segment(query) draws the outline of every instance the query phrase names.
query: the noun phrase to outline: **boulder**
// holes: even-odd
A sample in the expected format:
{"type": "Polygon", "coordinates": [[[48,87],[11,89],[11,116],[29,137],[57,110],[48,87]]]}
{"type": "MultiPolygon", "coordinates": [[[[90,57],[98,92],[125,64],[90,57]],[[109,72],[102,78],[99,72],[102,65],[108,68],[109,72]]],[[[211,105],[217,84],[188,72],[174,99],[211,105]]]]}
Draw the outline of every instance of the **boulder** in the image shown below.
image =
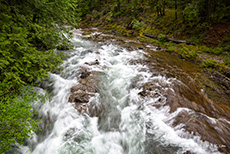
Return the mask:
{"type": "MultiPolygon", "coordinates": [[[[230,107],[226,104],[219,104],[212,101],[197,88],[194,84],[190,84],[190,87],[187,86],[181,83],[174,82],[173,84],[167,84],[158,82],[157,85],[155,81],[151,81],[139,87],[143,90],[138,94],[143,98],[149,100],[149,98],[153,98],[156,102],[149,104],[157,108],[164,106],[170,106],[170,113],[177,112],[179,108],[187,108],[187,110],[183,110],[181,111],[173,117],[172,125],[175,127],[179,125],[183,124],[183,127],[188,133],[193,134],[194,131],[196,136],[200,136],[202,141],[207,141],[218,146],[219,150],[220,151],[225,153],[230,150],[230,124],[223,119],[230,119],[230,107]],[[173,90],[169,89],[173,88],[173,90]]],[[[216,72],[212,77],[219,81],[219,82],[228,80],[222,75],[216,72]]],[[[185,136],[186,138],[189,136],[185,136]]]]}
{"type": "Polygon", "coordinates": [[[99,109],[91,102],[91,98],[94,97],[95,97],[96,93],[98,93],[98,85],[101,74],[102,76],[101,72],[93,71],[90,72],[87,68],[81,68],[81,70],[78,74],[77,76],[79,83],[78,85],[73,86],[70,90],[69,102],[72,103],[74,103],[75,107],[78,111],[80,113],[86,113],[90,115],[96,115],[99,111],[99,109]]]}

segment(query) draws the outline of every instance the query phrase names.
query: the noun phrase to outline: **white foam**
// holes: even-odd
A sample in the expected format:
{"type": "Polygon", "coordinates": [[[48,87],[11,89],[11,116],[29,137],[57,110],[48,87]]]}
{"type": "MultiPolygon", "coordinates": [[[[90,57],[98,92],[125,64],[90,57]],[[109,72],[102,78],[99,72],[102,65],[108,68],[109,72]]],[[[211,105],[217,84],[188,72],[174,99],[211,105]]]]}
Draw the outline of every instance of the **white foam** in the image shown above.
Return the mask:
{"type": "MultiPolygon", "coordinates": [[[[21,146],[22,153],[37,154],[50,154],[67,153],[71,154],[80,153],[85,154],[89,153],[98,154],[140,154],[145,153],[145,145],[147,141],[147,137],[154,140],[158,141],[160,145],[167,148],[168,145],[179,147],[178,152],[182,152],[189,151],[197,153],[217,153],[217,147],[206,142],[202,142],[199,137],[193,135],[189,139],[183,136],[189,135],[186,131],[182,129],[182,126],[172,127],[170,122],[177,114],[183,110],[189,111],[185,108],[179,108],[175,113],[169,113],[170,107],[164,106],[156,109],[153,105],[159,103],[157,98],[146,99],[142,98],[137,94],[143,90],[136,88],[130,89],[133,82],[138,85],[142,85],[150,81],[159,87],[170,89],[172,84],[177,79],[173,78],[167,78],[161,75],[153,76],[146,66],[139,64],[135,65],[130,63],[130,60],[145,59],[145,53],[141,50],[130,52],[125,49],[115,45],[102,45],[99,49],[94,42],[82,40],[81,38],[74,37],[71,41],[75,44],[80,45],[68,55],[70,56],[63,64],[64,69],[60,75],[54,74],[50,74],[49,83],[49,87],[53,88],[52,93],[54,95],[51,100],[47,100],[38,110],[39,116],[43,121],[42,125],[43,129],[42,134],[35,134],[31,140],[29,145],[35,145],[32,150],[28,150],[32,147],[21,146]],[[86,115],[79,114],[74,108],[72,104],[67,102],[70,94],[70,88],[75,85],[79,84],[76,75],[81,69],[82,66],[92,71],[98,71],[103,72],[100,83],[101,87],[100,93],[96,94],[90,101],[98,106],[103,106],[103,116],[100,121],[108,122],[105,127],[112,127],[111,120],[119,121],[119,125],[106,131],[98,126],[99,122],[98,117],[90,117],[86,115]],[[87,63],[92,63],[98,60],[99,65],[87,65],[87,63]],[[92,50],[89,52],[85,51],[92,50]]],[[[76,33],[82,34],[79,30],[76,33]]],[[[209,118],[212,122],[214,120],[209,118]]],[[[92,34],[98,34],[97,32],[92,34]]]]}

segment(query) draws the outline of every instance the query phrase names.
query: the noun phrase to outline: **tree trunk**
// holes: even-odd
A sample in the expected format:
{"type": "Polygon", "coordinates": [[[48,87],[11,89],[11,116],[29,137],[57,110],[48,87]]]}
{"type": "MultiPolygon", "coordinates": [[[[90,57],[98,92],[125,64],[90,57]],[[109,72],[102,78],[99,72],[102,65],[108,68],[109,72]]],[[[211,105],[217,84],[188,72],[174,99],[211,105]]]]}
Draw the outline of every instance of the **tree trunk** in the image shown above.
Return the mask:
{"type": "Polygon", "coordinates": [[[166,3],[165,0],[163,0],[163,15],[165,15],[165,7],[166,3]]]}
{"type": "MultiPolygon", "coordinates": [[[[189,42],[185,40],[180,40],[172,38],[167,38],[167,37],[163,40],[169,42],[170,42],[170,41],[174,43],[178,43],[176,44],[181,43],[186,43],[188,45],[196,45],[193,43],[189,42]]],[[[158,35],[155,35],[147,33],[143,33],[144,36],[149,37],[154,39],[158,39],[158,35]]]]}
{"type": "Polygon", "coordinates": [[[208,6],[207,10],[206,21],[209,23],[210,16],[211,12],[211,0],[208,0],[208,6]]]}
{"type": "Polygon", "coordinates": [[[177,20],[177,0],[175,0],[175,20],[177,20]]]}
{"type": "Polygon", "coordinates": [[[120,0],[117,0],[117,11],[120,12],[120,0]]]}
{"type": "Polygon", "coordinates": [[[156,10],[157,14],[158,17],[159,15],[159,0],[155,1],[157,2],[156,10]]]}

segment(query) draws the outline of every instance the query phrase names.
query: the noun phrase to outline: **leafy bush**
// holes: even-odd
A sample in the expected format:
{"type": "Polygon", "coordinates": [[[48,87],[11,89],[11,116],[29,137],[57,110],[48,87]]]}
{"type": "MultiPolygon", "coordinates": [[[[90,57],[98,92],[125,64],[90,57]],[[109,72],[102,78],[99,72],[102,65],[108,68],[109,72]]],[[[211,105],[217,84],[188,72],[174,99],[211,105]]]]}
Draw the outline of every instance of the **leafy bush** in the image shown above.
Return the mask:
{"type": "Polygon", "coordinates": [[[160,41],[164,41],[166,37],[164,34],[160,34],[159,33],[158,38],[160,41]]]}
{"type": "Polygon", "coordinates": [[[219,55],[223,54],[224,50],[223,52],[223,48],[217,47],[213,49],[215,55],[219,55]]]}
{"type": "Polygon", "coordinates": [[[198,13],[197,6],[194,4],[190,4],[192,5],[187,5],[183,11],[184,16],[186,21],[190,24],[187,25],[192,27],[197,21],[199,21],[198,17],[198,13]]]}
{"type": "Polygon", "coordinates": [[[183,48],[180,48],[179,52],[178,52],[181,57],[185,59],[192,60],[196,59],[197,55],[197,54],[198,53],[193,50],[189,50],[189,49],[185,47],[181,47],[183,48]]]}
{"type": "MultiPolygon", "coordinates": [[[[31,105],[31,102],[37,100],[38,96],[37,92],[33,92],[31,88],[22,87],[24,88],[20,88],[18,93],[11,93],[11,95],[5,97],[0,100],[0,121],[1,125],[0,134],[0,153],[2,153],[6,152],[11,149],[11,145],[15,144],[17,142],[19,145],[23,143],[26,138],[30,137],[31,133],[37,129],[38,127],[37,121],[36,121],[31,117],[36,114],[36,113],[31,105]],[[18,94],[20,91],[21,95],[19,96],[18,94]]],[[[1,85],[2,87],[2,82],[1,85]]]]}
{"type": "Polygon", "coordinates": [[[224,59],[224,65],[228,66],[229,68],[230,66],[230,56],[226,57],[224,59]]]}
{"type": "Polygon", "coordinates": [[[133,22],[133,24],[132,28],[135,29],[139,29],[141,24],[137,19],[133,19],[132,24],[133,22]]]}
{"type": "Polygon", "coordinates": [[[203,63],[202,61],[201,67],[208,68],[214,68],[212,69],[216,68],[217,64],[217,61],[212,59],[209,59],[205,60],[203,63]]]}

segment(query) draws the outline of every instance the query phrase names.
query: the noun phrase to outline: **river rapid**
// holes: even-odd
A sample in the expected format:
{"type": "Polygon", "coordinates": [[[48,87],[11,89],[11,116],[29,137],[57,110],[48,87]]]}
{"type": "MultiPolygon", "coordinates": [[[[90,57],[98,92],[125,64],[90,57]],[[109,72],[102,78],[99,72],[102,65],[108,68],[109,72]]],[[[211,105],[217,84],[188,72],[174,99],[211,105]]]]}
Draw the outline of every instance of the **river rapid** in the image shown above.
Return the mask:
{"type": "Polygon", "coordinates": [[[41,88],[36,89],[42,94],[52,94],[51,99],[46,99],[44,103],[38,101],[33,104],[38,110],[38,119],[42,121],[40,125],[42,130],[35,132],[30,140],[26,141],[25,145],[21,146],[17,153],[28,154],[184,154],[182,153],[209,154],[228,153],[230,142],[230,128],[229,107],[221,106],[207,98],[207,97],[195,79],[199,73],[196,66],[164,52],[149,44],[141,44],[136,40],[105,34],[96,29],[73,29],[74,37],[70,40],[74,45],[74,49],[66,52],[68,52],[68,57],[60,67],[64,69],[59,73],[50,73],[50,77],[41,83],[41,88]]]}

